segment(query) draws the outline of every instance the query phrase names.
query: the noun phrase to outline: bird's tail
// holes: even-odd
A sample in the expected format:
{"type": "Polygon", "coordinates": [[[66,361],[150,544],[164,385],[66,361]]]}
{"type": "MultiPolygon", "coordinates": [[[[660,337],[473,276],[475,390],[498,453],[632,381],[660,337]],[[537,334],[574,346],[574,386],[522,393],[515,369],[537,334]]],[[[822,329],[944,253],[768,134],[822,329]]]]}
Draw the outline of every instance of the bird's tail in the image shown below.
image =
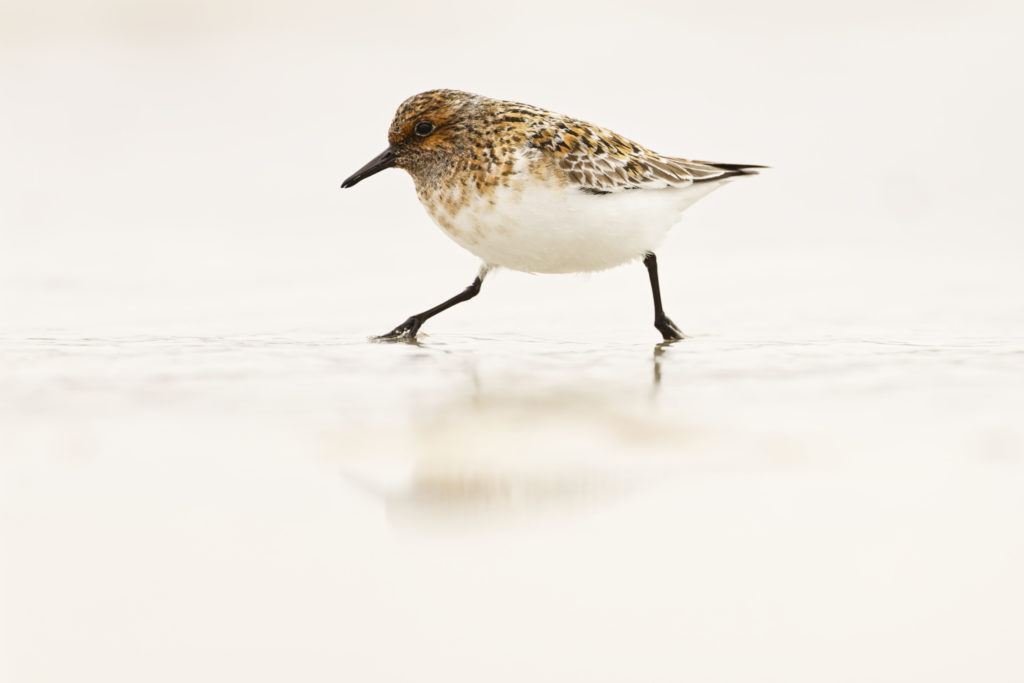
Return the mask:
{"type": "Polygon", "coordinates": [[[754,175],[758,174],[758,169],[765,169],[770,167],[761,165],[743,164],[726,163],[703,161],[698,161],[697,163],[711,167],[720,170],[721,172],[705,178],[694,177],[694,182],[699,182],[703,180],[720,180],[725,178],[737,176],[754,175]]]}

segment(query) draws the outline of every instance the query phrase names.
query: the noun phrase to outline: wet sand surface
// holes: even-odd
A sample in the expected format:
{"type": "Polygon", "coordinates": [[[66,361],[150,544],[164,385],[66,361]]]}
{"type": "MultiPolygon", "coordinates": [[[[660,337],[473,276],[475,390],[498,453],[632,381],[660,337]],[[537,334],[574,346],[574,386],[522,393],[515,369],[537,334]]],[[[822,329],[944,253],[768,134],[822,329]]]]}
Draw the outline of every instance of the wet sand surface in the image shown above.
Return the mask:
{"type": "Polygon", "coordinates": [[[175,680],[224,676],[260,680],[328,680],[347,670],[366,680],[407,680],[427,671],[445,671],[450,680],[675,680],[679,671],[708,680],[742,680],[763,671],[781,672],[775,680],[864,680],[880,672],[907,680],[1002,679],[1019,642],[1024,562],[1020,407],[1024,345],[1021,339],[807,339],[696,337],[671,345],[435,334],[412,346],[315,335],[34,337],[4,338],[2,494],[6,641],[19,653],[18,668],[55,681],[82,670],[105,680],[175,680]],[[836,669],[853,642],[861,655],[836,669]],[[509,648],[535,654],[508,661],[509,648]]]}

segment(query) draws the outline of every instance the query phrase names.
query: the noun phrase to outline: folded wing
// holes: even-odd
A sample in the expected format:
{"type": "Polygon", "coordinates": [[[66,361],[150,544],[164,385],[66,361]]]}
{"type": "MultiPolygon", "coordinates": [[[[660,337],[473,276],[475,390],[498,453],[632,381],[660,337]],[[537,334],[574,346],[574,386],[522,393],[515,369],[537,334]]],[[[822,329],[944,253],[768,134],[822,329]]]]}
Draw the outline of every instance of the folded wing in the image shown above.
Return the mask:
{"type": "Polygon", "coordinates": [[[671,187],[684,187],[697,183],[716,181],[736,176],[753,175],[764,166],[691,160],[660,155],[611,131],[565,117],[556,123],[532,132],[528,142],[531,147],[550,159],[568,182],[578,186],[581,191],[598,194],[640,189],[661,189],[671,187]]]}

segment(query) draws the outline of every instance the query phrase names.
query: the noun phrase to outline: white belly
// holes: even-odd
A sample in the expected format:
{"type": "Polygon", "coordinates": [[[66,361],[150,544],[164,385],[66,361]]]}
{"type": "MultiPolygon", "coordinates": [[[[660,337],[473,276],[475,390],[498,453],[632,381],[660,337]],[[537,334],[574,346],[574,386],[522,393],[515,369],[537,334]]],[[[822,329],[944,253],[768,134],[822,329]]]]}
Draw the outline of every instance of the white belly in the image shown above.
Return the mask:
{"type": "Polygon", "coordinates": [[[429,212],[452,239],[489,265],[536,273],[561,273],[603,270],[631,261],[658,247],[669,229],[678,221],[683,210],[722,184],[709,182],[677,188],[627,190],[603,195],[595,195],[538,182],[524,184],[519,188],[497,187],[491,195],[475,196],[454,214],[429,212]]]}

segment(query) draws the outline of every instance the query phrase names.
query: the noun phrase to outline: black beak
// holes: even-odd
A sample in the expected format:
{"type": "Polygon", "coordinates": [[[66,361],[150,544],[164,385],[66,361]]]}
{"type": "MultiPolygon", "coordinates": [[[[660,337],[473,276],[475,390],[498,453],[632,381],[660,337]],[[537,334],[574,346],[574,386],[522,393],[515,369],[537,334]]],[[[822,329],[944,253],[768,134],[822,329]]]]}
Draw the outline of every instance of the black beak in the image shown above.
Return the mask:
{"type": "Polygon", "coordinates": [[[341,188],[346,188],[351,187],[363,180],[381,171],[394,166],[396,156],[394,147],[390,147],[361,168],[341,184],[341,188]]]}

